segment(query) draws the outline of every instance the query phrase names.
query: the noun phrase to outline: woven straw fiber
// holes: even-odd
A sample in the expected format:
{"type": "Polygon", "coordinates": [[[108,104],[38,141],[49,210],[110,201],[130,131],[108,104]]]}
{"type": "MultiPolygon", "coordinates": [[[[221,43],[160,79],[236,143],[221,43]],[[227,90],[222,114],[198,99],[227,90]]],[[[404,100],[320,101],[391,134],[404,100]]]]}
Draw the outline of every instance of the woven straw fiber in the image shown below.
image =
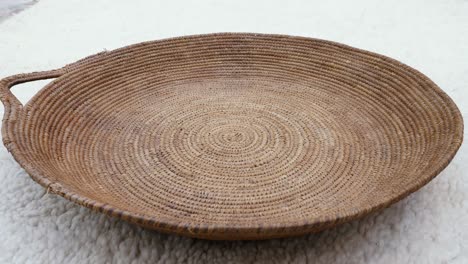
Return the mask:
{"type": "Polygon", "coordinates": [[[226,33],[184,37],[138,44],[92,56],[57,70],[12,76],[0,81],[0,97],[6,106],[2,130],[4,143],[33,179],[54,193],[86,207],[151,229],[207,239],[261,239],[298,235],[321,230],[383,208],[417,190],[433,178],[449,163],[462,142],[463,126],[460,113],[450,98],[421,73],[390,58],[331,42],[307,38],[276,35],[226,33]],[[15,83],[58,77],[43,89],[24,108],[8,89],[15,83]]]}

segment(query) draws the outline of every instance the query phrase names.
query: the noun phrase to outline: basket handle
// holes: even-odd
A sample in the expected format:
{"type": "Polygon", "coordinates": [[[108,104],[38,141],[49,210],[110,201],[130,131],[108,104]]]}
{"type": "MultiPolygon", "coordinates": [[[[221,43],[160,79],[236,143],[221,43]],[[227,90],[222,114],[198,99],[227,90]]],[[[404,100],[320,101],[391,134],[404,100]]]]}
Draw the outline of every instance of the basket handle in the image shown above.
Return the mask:
{"type": "Polygon", "coordinates": [[[19,100],[14,95],[10,90],[14,85],[32,81],[41,80],[59,77],[66,72],[63,68],[58,69],[28,73],[13,75],[0,80],[0,99],[4,105],[5,109],[6,110],[10,108],[21,109],[23,106],[19,100]]]}
{"type": "Polygon", "coordinates": [[[28,73],[13,75],[0,80],[0,100],[3,104],[5,108],[5,114],[4,118],[7,118],[8,112],[12,111],[14,115],[15,110],[21,110],[23,106],[20,101],[16,98],[10,90],[14,85],[37,80],[42,80],[46,79],[57,78],[64,74],[72,71],[77,68],[87,66],[99,61],[104,58],[105,58],[109,51],[103,51],[90,56],[89,56],[70,64],[66,65],[61,68],[52,70],[28,73]]]}

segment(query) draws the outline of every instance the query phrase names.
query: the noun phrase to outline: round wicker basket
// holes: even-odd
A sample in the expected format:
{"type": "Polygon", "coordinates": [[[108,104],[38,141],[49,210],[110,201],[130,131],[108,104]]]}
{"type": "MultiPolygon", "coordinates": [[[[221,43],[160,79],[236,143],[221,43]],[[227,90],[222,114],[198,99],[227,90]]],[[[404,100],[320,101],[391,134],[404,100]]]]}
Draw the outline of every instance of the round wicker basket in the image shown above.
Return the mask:
{"type": "Polygon", "coordinates": [[[318,231],[386,207],[420,188],[438,174],[451,160],[462,142],[463,126],[461,114],[451,99],[423,74],[393,59],[333,42],[293,36],[237,33],[224,33],[183,37],[142,43],[95,55],[56,70],[16,75],[0,81],[0,97],[6,107],[2,130],[4,144],[33,179],[52,192],[91,209],[152,229],[207,239],[262,239],[297,235],[318,231]],[[23,107],[8,89],[17,83],[56,77],[23,107]]]}

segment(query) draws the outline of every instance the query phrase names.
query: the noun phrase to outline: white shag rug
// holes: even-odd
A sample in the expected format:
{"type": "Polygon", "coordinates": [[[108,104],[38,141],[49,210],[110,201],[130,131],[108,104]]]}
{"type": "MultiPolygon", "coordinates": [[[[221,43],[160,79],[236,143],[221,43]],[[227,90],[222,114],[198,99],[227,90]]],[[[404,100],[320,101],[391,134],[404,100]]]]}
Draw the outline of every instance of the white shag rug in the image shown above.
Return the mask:
{"type": "MultiPolygon", "coordinates": [[[[421,0],[400,2],[392,1],[250,1],[246,0],[218,1],[183,1],[51,0],[40,0],[36,5],[0,23],[0,78],[17,73],[56,68],[93,53],[138,42],[182,35],[227,31],[276,33],[307,36],[333,40],[393,57],[425,73],[454,99],[468,121],[468,0],[431,1],[421,0]]],[[[468,148],[465,142],[451,164],[433,181],[417,193],[381,212],[324,232],[296,238],[254,242],[213,242],[162,234],[144,229],[89,211],[52,194],[46,194],[44,189],[30,179],[1,144],[0,151],[0,263],[272,263],[468,263],[468,148]]],[[[24,103],[46,82],[42,81],[17,86],[13,91],[24,103]]]]}

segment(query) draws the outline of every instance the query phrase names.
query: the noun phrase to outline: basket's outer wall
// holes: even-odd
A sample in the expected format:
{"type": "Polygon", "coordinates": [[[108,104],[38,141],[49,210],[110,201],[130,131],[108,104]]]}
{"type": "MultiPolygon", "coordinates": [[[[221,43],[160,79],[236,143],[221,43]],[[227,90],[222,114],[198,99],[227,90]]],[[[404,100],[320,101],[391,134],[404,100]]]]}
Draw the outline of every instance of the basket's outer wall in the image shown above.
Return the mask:
{"type": "MultiPolygon", "coordinates": [[[[362,216],[390,205],[422,187],[448,165],[461,144],[463,135],[463,123],[461,115],[455,104],[446,94],[424,75],[405,65],[387,57],[333,42],[307,38],[289,36],[242,33],[220,33],[185,37],[141,43],[116,50],[97,54],[57,70],[28,74],[21,74],[3,79],[0,83],[0,97],[5,106],[2,132],[4,144],[30,176],[50,192],[58,194],[76,203],[105,214],[160,231],[208,239],[262,239],[298,235],[321,230],[362,216]],[[44,98],[44,92],[49,96],[64,96],[60,94],[54,94],[54,90],[70,80],[98,80],[99,76],[92,75],[102,72],[119,62],[123,69],[140,50],[145,54],[145,49],[170,49],[179,45],[187,45],[201,41],[203,50],[203,40],[215,44],[225,41],[229,43],[222,50],[235,49],[244,45],[258,45],[258,49],[267,49],[263,41],[270,42],[286,50],[292,49],[286,58],[279,56],[277,61],[285,60],[293,70],[296,66],[288,60],[308,63],[306,58],[295,58],[294,45],[310,45],[317,49],[310,52],[325,54],[320,69],[331,72],[337,71],[344,65],[333,62],[333,56],[338,54],[337,60],[352,64],[363,58],[378,71],[372,72],[371,67],[355,78],[362,78],[364,83],[387,78],[387,86],[380,89],[392,89],[392,78],[397,78],[399,74],[407,74],[409,83],[403,83],[398,79],[395,87],[403,86],[430,94],[430,97],[419,111],[424,111],[424,106],[431,111],[421,118],[435,126],[436,133],[431,134],[430,127],[414,127],[415,138],[421,136],[433,153],[424,152],[422,157],[403,157],[409,160],[414,158],[425,164],[407,164],[407,175],[401,177],[401,184],[394,180],[389,180],[376,187],[376,192],[382,191],[382,199],[377,201],[369,197],[361,204],[329,214],[308,219],[293,220],[286,216],[276,222],[228,223],[224,222],[218,224],[199,222],[176,221],[172,218],[156,217],[137,210],[133,211],[114,203],[108,195],[103,201],[97,196],[89,197],[70,182],[62,182],[67,176],[62,179],[57,179],[46,173],[38,164],[55,166],[46,152],[44,156],[37,155],[39,147],[47,142],[47,134],[42,138],[26,139],[25,135],[31,136],[35,127],[25,125],[31,117],[30,113],[36,110],[38,100],[44,98]],[[23,81],[59,77],[49,84],[24,107],[19,102],[8,90],[12,86],[23,81]],[[330,55],[328,48],[336,50],[330,55]],[[380,70],[387,73],[378,74],[380,70]]],[[[238,67],[249,67],[249,51],[240,62],[236,62],[238,67]]],[[[141,78],[145,78],[145,67],[135,74],[143,74],[141,78]]],[[[395,138],[407,131],[395,131],[395,138]]],[[[256,77],[248,74],[233,77],[256,77]]],[[[80,122],[76,120],[62,120],[61,122],[80,122]]],[[[406,102],[410,110],[415,104],[406,102]]],[[[399,94],[396,98],[403,98],[406,94],[399,94]]],[[[388,102],[382,101],[376,105],[384,105],[388,102]]],[[[186,55],[182,52],[180,60],[186,55]]],[[[359,89],[357,82],[353,87],[359,89]]],[[[157,64],[159,58],[153,58],[157,64]]],[[[201,65],[204,58],[199,58],[201,65]]],[[[413,142],[406,142],[410,147],[413,142]]],[[[230,71],[229,78],[234,74],[230,71]]],[[[174,78],[178,76],[168,76],[174,78]]]]}

